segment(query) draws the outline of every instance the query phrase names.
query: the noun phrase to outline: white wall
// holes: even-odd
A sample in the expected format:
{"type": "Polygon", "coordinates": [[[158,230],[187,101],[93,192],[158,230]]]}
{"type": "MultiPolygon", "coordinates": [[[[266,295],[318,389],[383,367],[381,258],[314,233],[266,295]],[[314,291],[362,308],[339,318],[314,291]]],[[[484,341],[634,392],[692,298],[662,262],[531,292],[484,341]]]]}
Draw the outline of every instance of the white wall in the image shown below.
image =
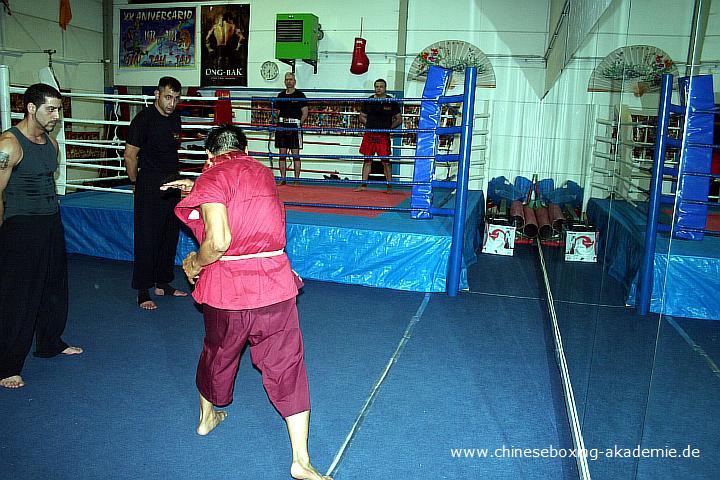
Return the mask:
{"type": "MultiPolygon", "coordinates": [[[[48,66],[49,56],[41,50],[56,50],[52,57],[54,72],[61,88],[70,90],[74,93],[89,92],[102,92],[104,87],[104,67],[101,61],[103,54],[102,0],[71,1],[73,18],[64,32],[58,24],[59,0],[20,0],[9,2],[13,13],[9,17],[0,8],[0,64],[9,65],[11,84],[25,86],[39,82],[38,69],[48,66]]],[[[103,104],[72,99],[72,115],[76,118],[103,118],[103,104]]],[[[69,127],[74,131],[100,131],[101,127],[74,124],[69,127]]],[[[88,173],[76,172],[68,173],[69,178],[86,177],[88,173]]]]}
{"type": "MultiPolygon", "coordinates": [[[[248,88],[284,88],[282,72],[290,70],[289,66],[278,62],[281,73],[274,81],[264,81],[260,75],[260,65],[267,60],[275,61],[275,22],[277,13],[312,13],[319,17],[325,36],[319,45],[320,52],[339,51],[346,53],[334,54],[321,54],[318,63],[318,73],[314,75],[312,66],[301,62],[295,64],[299,89],[372,89],[373,80],[383,76],[391,87],[394,81],[395,55],[370,54],[370,67],[367,73],[359,76],[350,74],[349,70],[355,37],[359,35],[361,18],[363,19],[363,36],[367,41],[367,52],[397,52],[397,30],[398,0],[364,0],[360,2],[344,2],[329,0],[311,0],[300,3],[288,0],[246,0],[232,3],[250,5],[250,24],[248,56],[248,88]]],[[[128,5],[127,0],[114,0],[115,16],[113,31],[115,50],[113,61],[115,68],[115,83],[119,85],[155,85],[160,75],[171,74],[178,78],[184,86],[198,86],[200,78],[199,62],[195,61],[198,68],[173,70],[151,69],[119,69],[117,50],[119,31],[118,11],[123,7],[129,8],[162,7],[162,4],[146,5],[128,5]]],[[[196,3],[164,4],[164,6],[223,5],[229,2],[206,2],[196,3]]],[[[201,38],[199,17],[196,21],[196,39],[201,38]]]]}
{"type": "MultiPolygon", "coordinates": [[[[606,54],[626,45],[652,45],[664,50],[677,65],[680,76],[685,74],[685,62],[687,58],[694,0],[621,0],[613,3],[576,55],[581,58],[573,61],[555,88],[548,97],[567,104],[569,110],[578,108],[582,105],[593,105],[594,109],[589,109],[582,136],[585,140],[583,153],[574,149],[573,158],[582,158],[580,172],[569,163],[564,168],[554,169],[556,177],[581,175],[588,173],[592,165],[592,148],[596,125],[595,117],[611,118],[613,112],[619,109],[621,104],[631,110],[657,111],[659,95],[653,92],[637,97],[632,92],[616,93],[585,92],[591,72],[606,54]],[[577,92],[574,99],[561,95],[565,90],[577,92]]],[[[720,89],[718,73],[718,62],[720,58],[720,17],[720,4],[716,1],[711,10],[701,60],[711,63],[700,67],[699,74],[714,74],[716,91],[720,89]]],[[[679,99],[675,91],[673,101],[679,104],[679,99]]],[[[602,135],[605,131],[600,128],[597,133],[602,135]]]]}
{"type": "Polygon", "coordinates": [[[68,88],[74,91],[102,91],[104,86],[103,67],[98,61],[103,57],[102,0],[86,0],[71,2],[73,17],[65,32],[58,25],[59,9],[59,0],[22,0],[10,2],[13,15],[9,16],[0,11],[0,62],[9,66],[11,70],[11,81],[17,84],[28,85],[38,81],[37,73],[38,69],[48,65],[48,55],[43,53],[22,53],[31,50],[36,51],[50,49],[58,51],[53,56],[53,65],[55,73],[62,88],[68,88]]]}

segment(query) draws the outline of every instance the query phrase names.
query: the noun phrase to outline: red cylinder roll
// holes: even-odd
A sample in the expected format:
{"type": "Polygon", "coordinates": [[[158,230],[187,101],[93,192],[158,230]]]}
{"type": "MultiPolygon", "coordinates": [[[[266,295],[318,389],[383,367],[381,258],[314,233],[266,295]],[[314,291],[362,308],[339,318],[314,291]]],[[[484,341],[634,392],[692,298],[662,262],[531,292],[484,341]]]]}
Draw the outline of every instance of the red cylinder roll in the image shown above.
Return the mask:
{"type": "Polygon", "coordinates": [[[545,207],[538,207],[535,211],[536,218],[539,230],[539,235],[541,239],[547,239],[551,237],[553,233],[553,229],[550,220],[548,209],[545,207]]]}
{"type": "Polygon", "coordinates": [[[525,224],[525,221],[523,211],[523,206],[522,201],[516,200],[512,202],[510,210],[510,215],[514,226],[518,229],[522,229],[525,224]]]}
{"type": "Polygon", "coordinates": [[[538,233],[538,227],[536,217],[534,212],[531,208],[527,206],[523,206],[523,215],[525,222],[523,229],[523,234],[529,238],[533,238],[537,237],[538,233]]]}
{"type": "Polygon", "coordinates": [[[564,216],[560,207],[556,204],[550,204],[548,208],[549,211],[550,221],[554,230],[558,233],[562,231],[563,226],[566,220],[564,216]]]}

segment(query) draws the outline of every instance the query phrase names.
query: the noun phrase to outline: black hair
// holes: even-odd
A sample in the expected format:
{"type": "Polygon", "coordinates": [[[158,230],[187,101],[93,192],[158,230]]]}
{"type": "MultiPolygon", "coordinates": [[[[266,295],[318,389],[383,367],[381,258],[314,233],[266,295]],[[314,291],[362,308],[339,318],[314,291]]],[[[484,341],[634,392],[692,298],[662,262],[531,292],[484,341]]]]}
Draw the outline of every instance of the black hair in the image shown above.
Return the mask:
{"type": "Polygon", "coordinates": [[[176,92],[181,93],[181,84],[175,77],[165,76],[159,79],[157,90],[161,90],[165,87],[169,87],[172,91],[176,92]]]}
{"type": "Polygon", "coordinates": [[[230,124],[224,124],[210,130],[205,141],[205,149],[214,155],[221,154],[230,151],[244,151],[248,144],[246,136],[241,128],[230,124]]]}
{"type": "Polygon", "coordinates": [[[52,86],[42,83],[37,83],[28,87],[23,96],[24,108],[24,113],[29,113],[27,108],[30,103],[34,104],[38,109],[41,105],[45,104],[48,98],[62,99],[60,92],[52,86]]]}
{"type": "Polygon", "coordinates": [[[378,82],[382,82],[385,86],[386,89],[387,87],[387,83],[385,79],[381,78],[379,78],[373,82],[373,85],[378,82]]]}

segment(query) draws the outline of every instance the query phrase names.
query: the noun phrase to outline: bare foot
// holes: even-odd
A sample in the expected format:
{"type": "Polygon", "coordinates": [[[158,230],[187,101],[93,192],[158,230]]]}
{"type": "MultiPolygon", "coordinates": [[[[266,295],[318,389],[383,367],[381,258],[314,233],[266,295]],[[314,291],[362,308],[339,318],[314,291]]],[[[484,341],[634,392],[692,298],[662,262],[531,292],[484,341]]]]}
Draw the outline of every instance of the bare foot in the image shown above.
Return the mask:
{"type": "Polygon", "coordinates": [[[148,300],[139,304],[139,308],[146,310],[153,310],[157,309],[157,305],[152,300],[148,300]]]}
{"type": "Polygon", "coordinates": [[[0,386],[7,388],[13,389],[22,388],[25,384],[22,378],[18,375],[14,375],[0,380],[0,386]]]}
{"type": "Polygon", "coordinates": [[[155,287],[155,294],[158,296],[164,296],[185,297],[188,295],[186,292],[172,288],[168,284],[168,288],[155,287]]]}
{"type": "Polygon", "coordinates": [[[204,436],[208,434],[223,421],[226,419],[227,415],[226,411],[212,409],[211,412],[212,412],[207,418],[200,417],[200,421],[196,430],[199,435],[204,436]]]}
{"type": "Polygon", "coordinates": [[[69,346],[61,352],[62,354],[69,355],[77,355],[83,353],[83,349],[81,347],[73,346],[69,346]]]}
{"type": "Polygon", "coordinates": [[[356,192],[361,192],[366,190],[367,188],[367,186],[363,184],[354,190],[356,192]]]}
{"type": "Polygon", "coordinates": [[[291,475],[294,479],[303,480],[332,480],[332,477],[328,476],[324,476],[317,472],[317,471],[311,464],[303,465],[293,462],[291,466],[291,475]]]}

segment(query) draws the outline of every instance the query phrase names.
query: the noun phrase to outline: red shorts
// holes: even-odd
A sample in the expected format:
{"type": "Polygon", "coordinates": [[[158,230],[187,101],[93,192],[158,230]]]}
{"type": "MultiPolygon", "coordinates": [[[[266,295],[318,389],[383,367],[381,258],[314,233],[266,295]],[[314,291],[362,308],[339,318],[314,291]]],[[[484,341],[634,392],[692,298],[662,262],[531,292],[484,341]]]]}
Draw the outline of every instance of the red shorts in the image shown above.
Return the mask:
{"type": "Polygon", "coordinates": [[[235,381],[241,354],[245,345],[249,340],[252,362],[261,372],[263,384],[270,400],[283,417],[309,410],[310,402],[302,339],[299,327],[295,297],[279,303],[261,308],[236,311],[218,309],[205,304],[203,310],[206,331],[202,353],[197,367],[196,384],[201,394],[214,405],[227,405],[232,401],[235,381]]]}
{"type": "Polygon", "coordinates": [[[391,155],[390,140],[389,134],[376,132],[366,132],[363,137],[359,151],[361,155],[371,156],[376,154],[382,156],[387,156],[391,155]]]}

